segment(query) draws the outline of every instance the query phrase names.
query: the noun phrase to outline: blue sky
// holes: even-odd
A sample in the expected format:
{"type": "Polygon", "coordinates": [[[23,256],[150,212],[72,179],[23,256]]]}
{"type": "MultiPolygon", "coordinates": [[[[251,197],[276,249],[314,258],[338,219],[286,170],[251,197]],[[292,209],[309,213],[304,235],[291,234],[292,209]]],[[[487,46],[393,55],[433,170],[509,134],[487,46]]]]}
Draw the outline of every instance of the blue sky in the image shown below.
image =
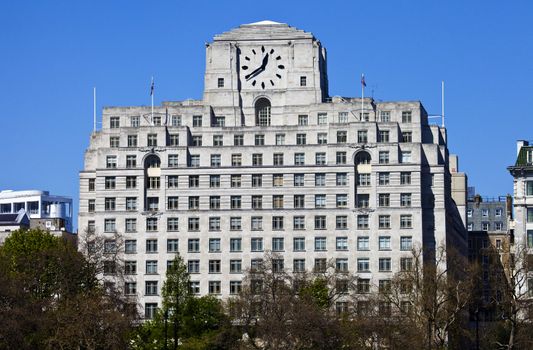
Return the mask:
{"type": "Polygon", "coordinates": [[[529,1],[406,1],[246,1],[4,1],[0,3],[0,104],[2,108],[0,130],[0,189],[46,189],[56,194],[78,197],[78,171],[83,167],[83,156],[92,127],[92,87],[98,88],[98,109],[110,105],[148,105],[150,77],[154,74],[156,81],[156,102],[202,97],[205,45],[214,35],[243,24],[267,19],[285,23],[314,33],[327,49],[330,95],[360,96],[359,75],[365,73],[368,93],[381,100],[421,100],[430,113],[440,113],[440,81],[446,81],[446,114],[450,152],[460,155],[460,169],[468,173],[470,185],[475,185],[479,193],[489,196],[512,193],[512,179],[505,168],[514,162],[516,139],[533,139],[531,102],[533,95],[533,2],[529,1]]]}

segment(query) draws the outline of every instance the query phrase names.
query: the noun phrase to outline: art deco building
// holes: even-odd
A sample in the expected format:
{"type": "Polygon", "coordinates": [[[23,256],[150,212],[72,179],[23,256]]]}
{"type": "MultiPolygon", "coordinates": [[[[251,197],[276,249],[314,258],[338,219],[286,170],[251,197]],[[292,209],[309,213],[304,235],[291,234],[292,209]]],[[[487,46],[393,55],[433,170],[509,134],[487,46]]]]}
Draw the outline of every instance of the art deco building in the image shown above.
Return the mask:
{"type": "Polygon", "coordinates": [[[85,167],[80,173],[80,201],[79,230],[83,234],[85,227],[111,240],[115,232],[123,239],[126,278],[125,293],[137,295],[149,318],[161,301],[161,290],[168,262],[179,252],[187,263],[194,293],[227,296],[239,292],[244,271],[260,262],[266,251],[280,253],[274,267],[293,272],[323,268],[328,261],[334,261],[339,270],[349,270],[359,275],[359,292],[369,292],[396,272],[410,267],[412,247],[416,245],[431,249],[439,245],[466,247],[466,230],[452,198],[446,129],[428,123],[428,114],[419,101],[378,102],[372,99],[329,97],[325,48],[312,34],[280,23],[266,21],[246,25],[216,36],[206,47],[205,85],[203,99],[164,103],[151,111],[150,107],[108,107],[103,110],[103,128],[92,135],[85,157],[85,167]]]}

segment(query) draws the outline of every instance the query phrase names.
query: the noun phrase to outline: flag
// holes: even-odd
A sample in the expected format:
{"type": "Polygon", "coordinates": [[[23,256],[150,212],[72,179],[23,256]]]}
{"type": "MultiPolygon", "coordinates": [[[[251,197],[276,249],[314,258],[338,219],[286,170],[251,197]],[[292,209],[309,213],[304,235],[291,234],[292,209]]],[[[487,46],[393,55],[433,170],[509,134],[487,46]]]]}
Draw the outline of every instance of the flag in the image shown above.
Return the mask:
{"type": "Polygon", "coordinates": [[[362,74],[361,77],[361,83],[362,87],[366,87],[366,84],[364,74],[362,74]]]}
{"type": "Polygon", "coordinates": [[[150,96],[153,96],[154,92],[154,80],[152,76],[150,91],[150,96]]]}

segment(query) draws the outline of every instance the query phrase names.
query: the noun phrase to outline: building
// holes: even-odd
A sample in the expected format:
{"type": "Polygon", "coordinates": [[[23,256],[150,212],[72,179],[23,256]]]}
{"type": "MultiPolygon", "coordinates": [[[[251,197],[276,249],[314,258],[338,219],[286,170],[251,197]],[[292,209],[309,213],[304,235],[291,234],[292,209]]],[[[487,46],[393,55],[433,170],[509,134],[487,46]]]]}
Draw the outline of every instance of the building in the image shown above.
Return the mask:
{"type": "MultiPolygon", "coordinates": [[[[518,276],[516,286],[518,296],[531,300],[533,297],[533,146],[529,141],[519,140],[517,143],[517,156],[515,164],[507,168],[514,179],[514,190],[513,201],[514,219],[511,224],[511,228],[514,238],[514,246],[513,251],[515,255],[515,272],[518,276]]],[[[529,313],[533,316],[533,310],[529,313]]]]}
{"type": "Polygon", "coordinates": [[[30,227],[30,220],[25,210],[21,208],[18,213],[0,213],[0,245],[4,243],[5,239],[8,237],[11,232],[16,230],[28,228],[30,227]]]}
{"type": "Polygon", "coordinates": [[[47,230],[60,235],[64,232],[72,233],[72,218],[73,214],[72,199],[64,196],[50,195],[49,191],[31,190],[20,191],[4,190],[0,192],[0,214],[17,214],[22,210],[26,212],[30,220],[30,228],[39,228],[47,230]]]}
{"type": "Polygon", "coordinates": [[[265,21],[245,25],[216,36],[206,47],[205,87],[203,99],[164,103],[154,107],[107,107],[102,112],[102,130],[92,133],[80,177],[79,233],[94,232],[115,247],[116,237],[122,237],[126,278],[124,293],[138,297],[147,318],[151,317],[161,301],[160,293],[168,263],[178,251],[186,262],[191,276],[191,289],[198,294],[213,294],[225,297],[239,292],[244,271],[260,262],[266,251],[276,252],[281,258],[275,262],[277,268],[295,272],[323,268],[328,261],[334,261],[338,269],[356,272],[359,277],[358,291],[370,292],[396,272],[410,267],[412,247],[422,246],[430,251],[441,245],[455,247],[466,254],[466,229],[451,194],[452,187],[446,129],[428,123],[428,115],[420,101],[376,101],[370,98],[329,97],[325,48],[312,34],[280,23],[265,21]]]}

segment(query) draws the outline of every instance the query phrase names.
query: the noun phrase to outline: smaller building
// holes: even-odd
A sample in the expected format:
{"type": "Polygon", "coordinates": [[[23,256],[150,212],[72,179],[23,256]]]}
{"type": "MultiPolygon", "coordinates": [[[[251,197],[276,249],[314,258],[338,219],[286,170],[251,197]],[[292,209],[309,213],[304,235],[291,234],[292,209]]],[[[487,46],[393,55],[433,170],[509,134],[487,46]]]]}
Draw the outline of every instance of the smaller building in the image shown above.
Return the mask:
{"type": "Polygon", "coordinates": [[[17,191],[9,190],[4,190],[0,192],[0,214],[18,214],[22,210],[26,213],[30,221],[29,228],[40,228],[54,233],[60,235],[64,232],[73,232],[72,219],[73,213],[72,200],[70,197],[51,195],[48,191],[32,190],[17,191]]]}
{"type": "Polygon", "coordinates": [[[4,242],[8,235],[13,231],[20,229],[29,228],[30,226],[30,220],[25,210],[21,209],[18,213],[6,213],[0,214],[0,246],[4,242]]]}
{"type": "Polygon", "coordinates": [[[509,196],[499,196],[495,198],[482,197],[478,194],[473,196],[469,196],[467,204],[467,227],[468,231],[480,231],[489,232],[494,234],[507,233],[508,229],[507,214],[510,209],[512,198],[509,196]]]}

